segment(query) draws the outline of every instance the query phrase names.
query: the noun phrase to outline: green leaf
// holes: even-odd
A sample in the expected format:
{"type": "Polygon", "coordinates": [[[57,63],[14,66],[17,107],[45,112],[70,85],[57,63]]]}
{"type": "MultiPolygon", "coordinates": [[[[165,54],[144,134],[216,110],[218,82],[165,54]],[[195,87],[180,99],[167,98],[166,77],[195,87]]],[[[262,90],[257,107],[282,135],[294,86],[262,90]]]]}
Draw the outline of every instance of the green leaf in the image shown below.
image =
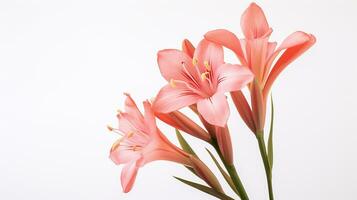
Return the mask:
{"type": "MultiPolygon", "coordinates": [[[[197,157],[197,156],[193,150],[187,142],[177,128],[176,130],[175,128],[176,134],[176,135],[181,146],[184,151],[188,153],[197,157]]],[[[198,175],[193,168],[186,166],[185,167],[194,174],[198,176],[198,175]]]]}
{"type": "Polygon", "coordinates": [[[211,152],[206,148],[207,151],[216,165],[219,170],[226,181],[233,191],[240,197],[240,195],[237,189],[236,189],[234,184],[231,178],[227,173],[221,166],[217,160],[211,152]]]}
{"type": "Polygon", "coordinates": [[[177,128],[176,130],[175,128],[176,134],[176,135],[180,144],[184,151],[188,153],[197,157],[197,156],[194,151],[187,142],[177,128]]]}
{"type": "Polygon", "coordinates": [[[234,199],[226,195],[219,192],[218,192],[212,188],[208,187],[204,185],[193,182],[177,177],[174,176],[174,178],[194,188],[211,195],[219,199],[226,200],[234,200],[234,199]]]}
{"type": "Polygon", "coordinates": [[[274,109],[273,98],[271,95],[271,117],[270,128],[268,142],[268,159],[271,170],[273,167],[273,131],[274,115],[274,109]]]}

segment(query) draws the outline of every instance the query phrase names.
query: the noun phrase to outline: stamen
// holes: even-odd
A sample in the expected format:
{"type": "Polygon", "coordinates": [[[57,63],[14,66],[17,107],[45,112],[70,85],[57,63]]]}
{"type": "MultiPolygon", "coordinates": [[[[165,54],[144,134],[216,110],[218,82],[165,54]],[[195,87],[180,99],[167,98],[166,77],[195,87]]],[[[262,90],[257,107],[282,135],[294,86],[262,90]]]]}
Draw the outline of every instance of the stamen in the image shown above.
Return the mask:
{"type": "Polygon", "coordinates": [[[135,144],[132,148],[133,151],[138,151],[140,146],[136,145],[135,144]]]}
{"type": "Polygon", "coordinates": [[[207,74],[208,76],[209,72],[205,72],[201,74],[201,79],[204,80],[208,79],[207,74]]]}
{"type": "Polygon", "coordinates": [[[198,60],[197,58],[193,58],[192,63],[195,67],[196,64],[197,66],[198,60]]]}
{"type": "Polygon", "coordinates": [[[207,70],[210,71],[211,71],[211,67],[208,61],[204,61],[204,65],[207,70]]]}
{"type": "Polygon", "coordinates": [[[176,86],[175,80],[174,79],[170,79],[170,86],[173,88],[177,87],[176,86]]]}
{"type": "Polygon", "coordinates": [[[121,138],[117,140],[116,140],[113,145],[112,144],[111,151],[117,150],[116,149],[120,146],[122,145],[120,144],[122,140],[122,138],[121,138]]]}
{"type": "Polygon", "coordinates": [[[134,134],[134,133],[135,132],[131,131],[127,133],[127,138],[131,138],[134,134]]]}
{"type": "Polygon", "coordinates": [[[107,125],[107,129],[111,132],[115,129],[109,125],[107,125]]]}
{"type": "Polygon", "coordinates": [[[110,125],[107,125],[107,129],[111,132],[117,133],[118,134],[122,136],[123,136],[123,133],[120,132],[119,129],[111,127],[110,125]]]}

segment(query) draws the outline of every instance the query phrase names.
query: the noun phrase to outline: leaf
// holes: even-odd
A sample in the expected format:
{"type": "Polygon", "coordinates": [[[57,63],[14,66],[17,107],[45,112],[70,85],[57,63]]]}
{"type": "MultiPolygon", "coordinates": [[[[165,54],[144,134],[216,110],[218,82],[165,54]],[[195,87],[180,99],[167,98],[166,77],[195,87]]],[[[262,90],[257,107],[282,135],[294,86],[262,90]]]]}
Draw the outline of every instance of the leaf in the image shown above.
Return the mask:
{"type": "MultiPolygon", "coordinates": [[[[177,128],[176,130],[175,128],[176,134],[176,135],[181,146],[184,151],[188,153],[197,157],[197,156],[193,150],[187,142],[177,128]]],[[[194,174],[198,176],[198,175],[194,169],[190,167],[186,166],[185,167],[194,174]]]]}
{"type": "Polygon", "coordinates": [[[219,199],[226,200],[234,200],[234,199],[226,195],[219,192],[218,192],[212,188],[208,187],[204,185],[193,182],[177,177],[174,176],[174,178],[194,188],[211,195],[219,199]]]}
{"type": "Polygon", "coordinates": [[[216,165],[219,170],[228,184],[235,193],[239,196],[240,196],[240,195],[237,189],[236,189],[234,184],[231,178],[223,168],[222,168],[217,160],[211,152],[206,148],[207,151],[216,165]]]}
{"type": "Polygon", "coordinates": [[[175,128],[176,134],[176,135],[180,144],[184,151],[188,153],[197,157],[196,153],[194,151],[187,142],[177,128],[176,130],[175,128]]]}
{"type": "Polygon", "coordinates": [[[274,111],[273,98],[271,95],[271,117],[270,128],[268,142],[268,159],[271,170],[273,167],[273,131],[274,115],[274,111]]]}

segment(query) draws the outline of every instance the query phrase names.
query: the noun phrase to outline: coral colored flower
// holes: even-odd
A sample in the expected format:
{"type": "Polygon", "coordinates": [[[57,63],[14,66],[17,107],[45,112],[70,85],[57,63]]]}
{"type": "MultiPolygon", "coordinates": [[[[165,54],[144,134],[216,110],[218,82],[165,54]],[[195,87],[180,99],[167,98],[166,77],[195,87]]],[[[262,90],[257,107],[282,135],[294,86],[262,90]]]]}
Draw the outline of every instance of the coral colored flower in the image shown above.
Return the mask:
{"type": "MultiPolygon", "coordinates": [[[[256,86],[250,87],[252,99],[253,114],[260,116],[254,116],[249,112],[250,108],[237,108],[244,120],[251,129],[262,129],[264,124],[266,101],[269,91],[276,78],[283,70],[289,64],[313,45],[316,40],[314,36],[300,31],[294,32],[286,38],[277,49],[277,42],[269,42],[269,37],[273,30],[269,26],[263,11],[258,5],[252,3],[243,14],[241,18],[241,27],[244,34],[245,38],[240,40],[238,37],[228,30],[220,29],[211,31],[205,34],[206,39],[228,48],[234,52],[242,64],[248,66],[254,74],[256,81],[251,84],[256,86]],[[251,124],[254,119],[255,125],[251,124]]],[[[240,92],[234,92],[235,104],[241,106],[247,106],[248,104],[240,92]]]]}
{"type": "Polygon", "coordinates": [[[197,109],[206,121],[217,126],[224,127],[229,117],[229,107],[224,93],[241,89],[253,79],[253,76],[249,69],[238,65],[225,64],[223,60],[223,50],[221,46],[208,41],[204,39],[199,44],[195,51],[188,41],[184,41],[183,45],[184,51],[169,49],[163,50],[158,52],[158,64],[162,75],[169,83],[161,89],[155,99],[153,106],[156,112],[168,113],[197,103],[197,109]],[[194,50],[193,58],[189,55],[187,55],[194,50]]]}
{"type": "Polygon", "coordinates": [[[145,115],[142,115],[132,98],[126,93],[127,97],[125,103],[125,112],[119,112],[118,116],[119,122],[119,129],[110,128],[122,136],[119,140],[114,143],[110,152],[110,158],[117,164],[124,164],[124,165],[121,175],[121,180],[123,191],[126,192],[130,191],[134,183],[139,168],[152,161],[159,160],[165,160],[180,163],[188,166],[192,166],[190,156],[174,145],[163,135],[157,127],[150,103],[147,101],[144,102],[145,115]]]}

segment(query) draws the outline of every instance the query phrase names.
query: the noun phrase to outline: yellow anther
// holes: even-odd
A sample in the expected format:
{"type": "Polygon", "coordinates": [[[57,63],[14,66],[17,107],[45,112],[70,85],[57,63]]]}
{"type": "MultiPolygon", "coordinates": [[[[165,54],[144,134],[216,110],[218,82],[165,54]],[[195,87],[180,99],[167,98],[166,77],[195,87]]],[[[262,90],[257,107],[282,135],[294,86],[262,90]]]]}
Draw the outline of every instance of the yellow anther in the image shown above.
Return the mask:
{"type": "Polygon", "coordinates": [[[119,147],[122,140],[123,139],[119,139],[116,141],[115,142],[112,146],[111,149],[111,151],[114,151],[119,147]]]}
{"type": "Polygon", "coordinates": [[[174,79],[170,79],[170,86],[173,88],[177,87],[176,86],[175,80],[174,79]]]}
{"type": "Polygon", "coordinates": [[[107,129],[110,131],[113,131],[115,129],[109,125],[107,125],[107,129]]]}
{"type": "Polygon", "coordinates": [[[129,138],[133,136],[134,134],[134,132],[130,131],[132,132],[128,132],[127,134],[127,138],[129,138]]]}
{"type": "Polygon", "coordinates": [[[204,65],[207,70],[210,71],[211,69],[211,67],[208,61],[204,61],[204,65]]]}
{"type": "Polygon", "coordinates": [[[201,78],[202,80],[206,80],[207,78],[207,74],[208,76],[209,72],[205,72],[201,74],[201,78]]]}
{"type": "Polygon", "coordinates": [[[193,65],[197,65],[198,61],[198,59],[197,58],[193,58],[192,63],[193,65]]]}

